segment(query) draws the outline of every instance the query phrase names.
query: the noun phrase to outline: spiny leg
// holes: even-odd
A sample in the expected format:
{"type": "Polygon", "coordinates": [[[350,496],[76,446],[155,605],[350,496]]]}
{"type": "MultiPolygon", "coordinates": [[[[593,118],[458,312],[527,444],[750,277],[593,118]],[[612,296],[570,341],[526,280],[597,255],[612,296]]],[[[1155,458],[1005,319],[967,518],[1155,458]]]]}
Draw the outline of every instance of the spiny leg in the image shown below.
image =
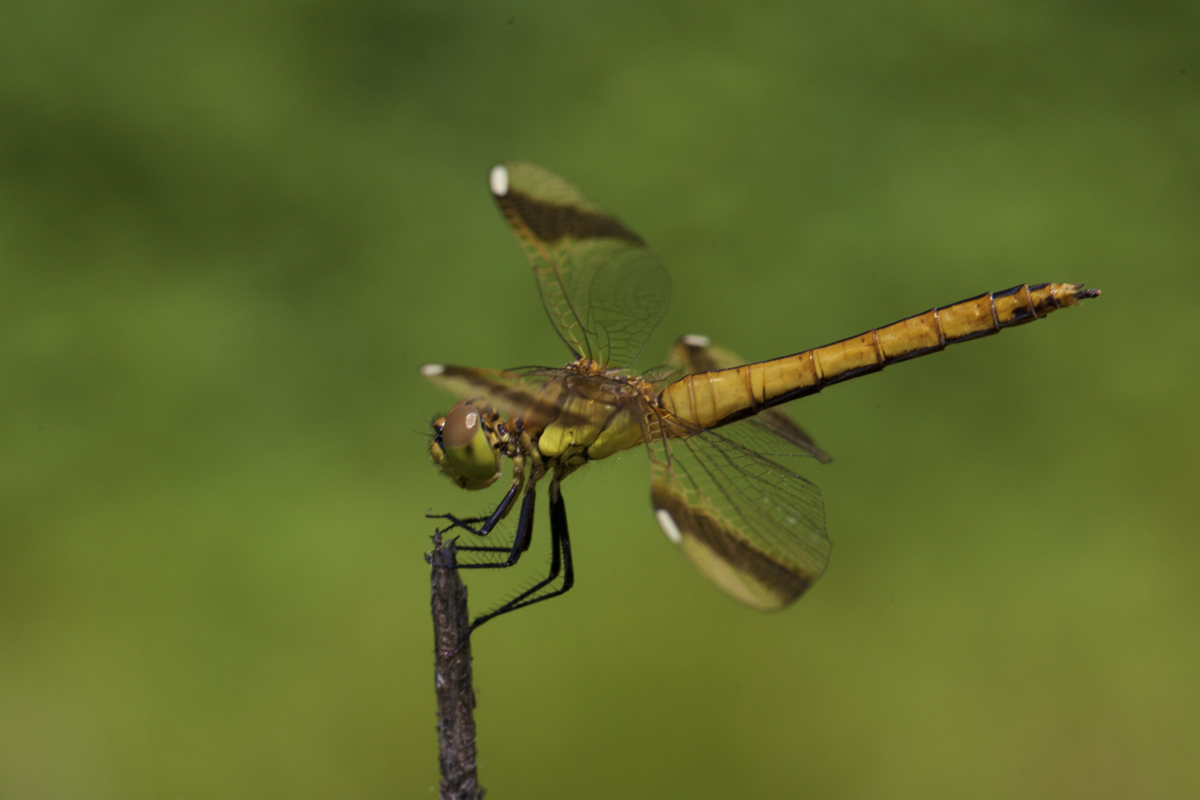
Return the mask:
{"type": "MultiPolygon", "coordinates": [[[[512,484],[496,508],[490,515],[464,518],[458,518],[451,514],[439,514],[427,513],[426,518],[446,520],[451,524],[438,532],[445,533],[456,528],[460,528],[474,535],[485,536],[506,516],[520,488],[521,484],[515,478],[512,484]],[[473,523],[484,523],[478,528],[473,527],[473,523]]],[[[460,550],[473,548],[459,548],[460,550]]],[[[497,548],[503,550],[508,548],[497,548]]]]}
{"type": "Polygon", "coordinates": [[[470,633],[484,623],[498,616],[563,594],[573,586],[574,580],[573,562],[570,547],[569,534],[565,506],[561,496],[558,479],[556,477],[551,483],[549,493],[552,548],[552,560],[548,576],[510,600],[495,610],[476,618],[471,624],[470,633]],[[553,582],[562,571],[563,581],[560,587],[539,596],[537,593],[553,582]]]}
{"type": "MultiPolygon", "coordinates": [[[[502,562],[489,562],[452,565],[458,569],[472,569],[503,568],[515,565],[521,556],[529,547],[533,526],[536,493],[534,485],[531,483],[522,502],[516,532],[511,546],[457,546],[458,552],[508,552],[508,558],[502,562]]],[[[435,566],[450,567],[451,565],[436,564],[435,566]]]]}

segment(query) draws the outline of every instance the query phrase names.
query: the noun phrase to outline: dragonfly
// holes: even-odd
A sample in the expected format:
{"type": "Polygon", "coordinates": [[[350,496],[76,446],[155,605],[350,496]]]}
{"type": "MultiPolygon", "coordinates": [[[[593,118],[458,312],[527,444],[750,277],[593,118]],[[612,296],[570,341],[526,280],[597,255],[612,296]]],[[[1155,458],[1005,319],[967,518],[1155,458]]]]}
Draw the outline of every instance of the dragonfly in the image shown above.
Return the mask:
{"type": "Polygon", "coordinates": [[[544,309],[572,360],[564,366],[487,369],[432,363],[421,366],[422,375],[460,400],[433,422],[429,451],[435,466],[458,487],[474,491],[491,487],[511,463],[509,487],[490,514],[472,517],[429,513],[452,529],[485,538],[518,507],[515,533],[510,544],[461,546],[476,562],[435,565],[456,568],[507,568],[516,564],[532,543],[537,488],[547,482],[551,556],[548,573],[532,586],[471,623],[471,632],[494,617],[567,593],[575,579],[562,481],[586,464],[641,446],[649,457],[651,504],[659,527],[704,577],[735,599],[758,610],[775,610],[794,602],[822,576],[831,552],[819,488],[793,469],[795,455],[827,463],[831,458],[779,406],[840,382],[1028,322],[1101,294],[1078,283],[1024,284],[933,309],[840,341],[770,360],[748,363],[701,335],[685,335],[674,342],[663,365],[638,373],[632,367],[667,307],[671,291],[668,273],[643,239],[560,177],[529,162],[496,165],[489,174],[490,192],[532,266],[544,309]]]}

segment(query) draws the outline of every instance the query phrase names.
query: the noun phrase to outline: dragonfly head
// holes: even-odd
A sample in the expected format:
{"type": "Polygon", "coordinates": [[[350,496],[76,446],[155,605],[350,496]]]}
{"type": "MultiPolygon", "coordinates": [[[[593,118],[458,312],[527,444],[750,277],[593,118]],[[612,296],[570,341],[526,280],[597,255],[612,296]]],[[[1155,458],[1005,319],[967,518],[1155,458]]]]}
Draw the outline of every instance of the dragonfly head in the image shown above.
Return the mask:
{"type": "Polygon", "coordinates": [[[457,485],[467,490],[476,490],[488,487],[499,477],[501,470],[500,459],[494,429],[485,423],[484,414],[468,401],[460,401],[444,416],[433,421],[434,435],[430,445],[430,453],[437,467],[457,485]]]}

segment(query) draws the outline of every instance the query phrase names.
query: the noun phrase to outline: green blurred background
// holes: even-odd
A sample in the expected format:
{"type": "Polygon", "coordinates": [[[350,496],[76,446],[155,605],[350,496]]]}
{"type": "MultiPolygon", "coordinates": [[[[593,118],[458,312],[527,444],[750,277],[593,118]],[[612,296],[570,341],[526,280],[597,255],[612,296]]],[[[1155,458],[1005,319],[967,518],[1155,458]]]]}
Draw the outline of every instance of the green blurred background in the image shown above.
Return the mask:
{"type": "MultiPolygon", "coordinates": [[[[804,468],[824,489],[834,556],[824,579],[798,606],[767,616],[740,607],[700,578],[656,529],[641,452],[593,465],[566,485],[579,580],[570,596],[486,625],[475,639],[481,779],[492,797],[1200,797],[1200,428],[1195,411],[1200,380],[1200,6],[1193,2],[836,3],[236,2],[168,3],[0,3],[0,798],[434,798],[437,777],[425,510],[476,512],[495,502],[500,490],[468,496],[437,476],[426,458],[426,423],[452,402],[417,376],[426,360],[495,367],[564,361],[523,258],[487,194],[487,169],[499,159],[530,159],[565,175],[651,242],[674,276],[674,302],[639,366],[651,367],[679,333],[701,332],[753,360],[794,352],[965,297],[1025,282],[1085,281],[1105,296],[1043,322],[833,388],[791,408],[836,461],[804,468]]],[[[524,572],[469,576],[474,609],[484,611],[545,568],[547,538],[542,527],[524,572]]]]}

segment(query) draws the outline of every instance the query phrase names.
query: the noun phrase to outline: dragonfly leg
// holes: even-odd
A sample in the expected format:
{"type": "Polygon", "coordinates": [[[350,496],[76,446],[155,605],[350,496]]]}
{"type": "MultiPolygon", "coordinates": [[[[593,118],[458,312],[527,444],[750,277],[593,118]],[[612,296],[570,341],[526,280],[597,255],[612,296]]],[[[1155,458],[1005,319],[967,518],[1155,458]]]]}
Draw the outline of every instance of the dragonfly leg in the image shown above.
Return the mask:
{"type": "Polygon", "coordinates": [[[552,481],[549,492],[552,550],[552,561],[547,577],[494,610],[475,619],[471,624],[471,633],[484,623],[498,616],[562,594],[572,588],[574,581],[574,574],[565,505],[562,499],[557,478],[552,481]],[[561,571],[563,580],[560,586],[543,594],[538,594],[557,579],[561,571]]]}
{"type": "MultiPolygon", "coordinates": [[[[489,562],[470,564],[456,564],[452,568],[463,569],[494,568],[504,568],[516,564],[521,556],[529,547],[533,525],[536,495],[534,486],[531,484],[522,502],[516,533],[511,546],[461,546],[456,548],[461,552],[508,552],[508,558],[502,562],[489,562]]],[[[450,567],[451,565],[436,564],[435,566],[450,567]]],[[[501,512],[498,508],[493,517],[501,512]]],[[[431,562],[427,554],[427,561],[431,562]]]]}
{"type": "MultiPolygon", "coordinates": [[[[485,536],[506,516],[520,488],[520,484],[515,480],[496,508],[490,515],[477,517],[459,518],[451,514],[439,514],[427,513],[426,518],[447,520],[450,524],[445,528],[438,531],[442,533],[446,533],[456,528],[460,528],[474,535],[485,536]],[[478,527],[473,526],[479,523],[484,523],[478,527]]],[[[508,548],[498,548],[503,550],[508,548]]]]}

